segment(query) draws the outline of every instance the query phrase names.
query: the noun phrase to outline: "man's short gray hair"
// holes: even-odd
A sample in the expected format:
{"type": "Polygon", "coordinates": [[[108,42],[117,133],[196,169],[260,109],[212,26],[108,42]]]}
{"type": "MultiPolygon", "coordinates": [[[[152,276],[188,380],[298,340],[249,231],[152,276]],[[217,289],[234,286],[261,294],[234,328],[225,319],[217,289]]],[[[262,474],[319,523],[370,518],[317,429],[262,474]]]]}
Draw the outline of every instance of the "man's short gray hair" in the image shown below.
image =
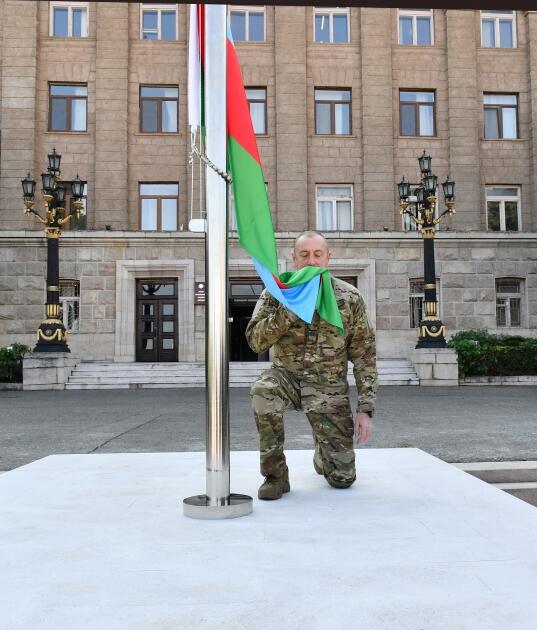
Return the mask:
{"type": "Polygon", "coordinates": [[[298,241],[300,238],[304,237],[321,236],[327,244],[327,248],[329,246],[328,245],[326,237],[321,232],[314,230],[306,230],[299,234],[295,239],[293,249],[295,249],[298,241]]]}

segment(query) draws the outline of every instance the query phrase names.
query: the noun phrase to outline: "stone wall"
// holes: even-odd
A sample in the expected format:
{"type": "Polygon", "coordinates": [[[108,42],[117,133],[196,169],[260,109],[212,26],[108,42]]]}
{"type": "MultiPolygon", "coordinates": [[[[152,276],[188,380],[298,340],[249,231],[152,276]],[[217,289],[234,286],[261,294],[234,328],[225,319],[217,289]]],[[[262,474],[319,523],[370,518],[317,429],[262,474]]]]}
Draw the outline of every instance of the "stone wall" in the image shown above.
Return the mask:
{"type": "MultiPolygon", "coordinates": [[[[104,231],[88,234],[72,232],[65,233],[60,242],[60,277],[80,280],[81,295],[80,332],[70,335],[69,343],[73,351],[84,359],[133,360],[134,283],[128,290],[118,284],[124,269],[130,269],[130,277],[166,277],[177,275],[181,280],[179,327],[182,331],[180,360],[204,360],[204,307],[193,305],[194,282],[204,280],[204,246],[202,237],[188,233],[178,235],[104,231]],[[125,319],[127,328],[117,333],[125,319]],[[118,334],[127,335],[127,340],[118,340],[118,334]]],[[[537,336],[537,235],[513,234],[506,238],[498,238],[486,232],[460,236],[453,232],[440,234],[436,241],[436,269],[439,282],[440,314],[450,334],[467,328],[486,328],[492,331],[537,336]],[[499,277],[518,277],[524,282],[522,327],[496,329],[496,309],[495,279],[499,277]]],[[[418,332],[409,325],[409,279],[422,277],[423,243],[417,235],[376,232],[348,238],[333,238],[330,242],[336,275],[355,276],[368,305],[370,316],[377,330],[379,357],[410,357],[418,332]]],[[[28,232],[5,232],[0,235],[0,346],[17,341],[34,345],[36,330],[43,315],[46,246],[44,238],[28,232]]],[[[256,278],[254,268],[234,238],[230,250],[230,278],[256,278]]],[[[295,233],[280,233],[278,238],[282,269],[290,268],[290,255],[295,233]]]]}

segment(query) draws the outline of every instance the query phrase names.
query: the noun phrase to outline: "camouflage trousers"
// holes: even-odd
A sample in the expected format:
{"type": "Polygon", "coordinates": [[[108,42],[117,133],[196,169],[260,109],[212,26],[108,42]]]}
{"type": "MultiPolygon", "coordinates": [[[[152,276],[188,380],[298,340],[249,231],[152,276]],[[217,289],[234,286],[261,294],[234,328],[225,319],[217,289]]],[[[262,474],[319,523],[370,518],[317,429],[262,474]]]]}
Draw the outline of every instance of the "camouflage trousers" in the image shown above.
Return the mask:
{"type": "Polygon", "coordinates": [[[261,475],[280,477],[288,472],[284,451],[284,427],[283,416],[285,410],[304,410],[311,425],[316,448],[321,455],[324,475],[329,484],[335,487],[347,488],[356,480],[355,461],[353,446],[354,423],[347,394],[334,394],[305,383],[301,383],[287,370],[280,368],[272,368],[263,372],[251,389],[251,400],[260,440],[261,475]]]}

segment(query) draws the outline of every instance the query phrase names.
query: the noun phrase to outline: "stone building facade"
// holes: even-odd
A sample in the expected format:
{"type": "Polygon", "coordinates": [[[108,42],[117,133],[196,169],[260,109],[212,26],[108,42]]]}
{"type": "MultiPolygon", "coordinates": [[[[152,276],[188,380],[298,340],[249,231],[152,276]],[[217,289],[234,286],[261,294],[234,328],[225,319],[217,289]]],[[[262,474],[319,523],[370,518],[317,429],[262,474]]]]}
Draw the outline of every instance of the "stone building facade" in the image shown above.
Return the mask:
{"type": "MultiPolygon", "coordinates": [[[[433,157],[433,169],[441,180],[449,173],[456,182],[456,215],[443,224],[436,245],[440,314],[450,333],[470,327],[535,336],[537,332],[537,63],[537,12],[494,13],[448,10],[408,12],[391,9],[353,8],[333,11],[311,7],[262,7],[256,8],[230,7],[245,84],[257,98],[258,142],[277,235],[282,270],[288,269],[293,238],[304,229],[328,229],[335,273],[355,283],[363,293],[377,333],[380,357],[409,357],[415,343],[421,303],[423,244],[417,232],[409,230],[400,217],[396,185],[404,173],[413,184],[418,184],[417,158],[425,148],[433,157]]],[[[69,182],[78,174],[87,182],[87,217],[84,229],[66,229],[60,240],[60,273],[65,291],[62,304],[72,332],[68,344],[86,360],[204,360],[204,306],[194,293],[204,278],[204,238],[188,230],[189,220],[201,206],[197,166],[192,174],[188,159],[190,137],[187,126],[187,5],[107,2],[23,2],[0,0],[0,100],[0,346],[17,341],[32,344],[43,314],[46,249],[41,227],[22,213],[20,180],[30,170],[37,179],[53,146],[62,156],[62,180],[69,182]],[[163,120],[171,111],[158,100],[156,121],[141,115],[144,88],[170,88],[178,110],[177,123],[163,120]],[[64,88],[82,87],[87,103],[67,112],[54,99],[53,86],[64,88]],[[167,194],[145,193],[144,185],[174,185],[177,211],[173,219],[163,211],[167,194]],[[176,355],[143,354],[157,346],[176,355]],[[159,287],[169,286],[171,294],[158,296],[159,287]]],[[[234,359],[253,359],[239,338],[260,286],[254,270],[232,231],[229,270],[234,359]]]]}

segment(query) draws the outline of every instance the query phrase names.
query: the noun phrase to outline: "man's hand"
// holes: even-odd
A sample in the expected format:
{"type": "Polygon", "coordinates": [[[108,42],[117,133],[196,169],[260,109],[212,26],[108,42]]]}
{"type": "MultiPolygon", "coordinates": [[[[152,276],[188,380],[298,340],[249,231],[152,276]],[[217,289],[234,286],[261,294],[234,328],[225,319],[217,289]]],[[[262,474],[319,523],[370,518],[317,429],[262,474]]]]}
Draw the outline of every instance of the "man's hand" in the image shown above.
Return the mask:
{"type": "Polygon", "coordinates": [[[369,438],[371,431],[372,424],[372,420],[368,414],[364,412],[357,412],[355,420],[355,433],[356,439],[358,444],[362,444],[369,438]]]}

